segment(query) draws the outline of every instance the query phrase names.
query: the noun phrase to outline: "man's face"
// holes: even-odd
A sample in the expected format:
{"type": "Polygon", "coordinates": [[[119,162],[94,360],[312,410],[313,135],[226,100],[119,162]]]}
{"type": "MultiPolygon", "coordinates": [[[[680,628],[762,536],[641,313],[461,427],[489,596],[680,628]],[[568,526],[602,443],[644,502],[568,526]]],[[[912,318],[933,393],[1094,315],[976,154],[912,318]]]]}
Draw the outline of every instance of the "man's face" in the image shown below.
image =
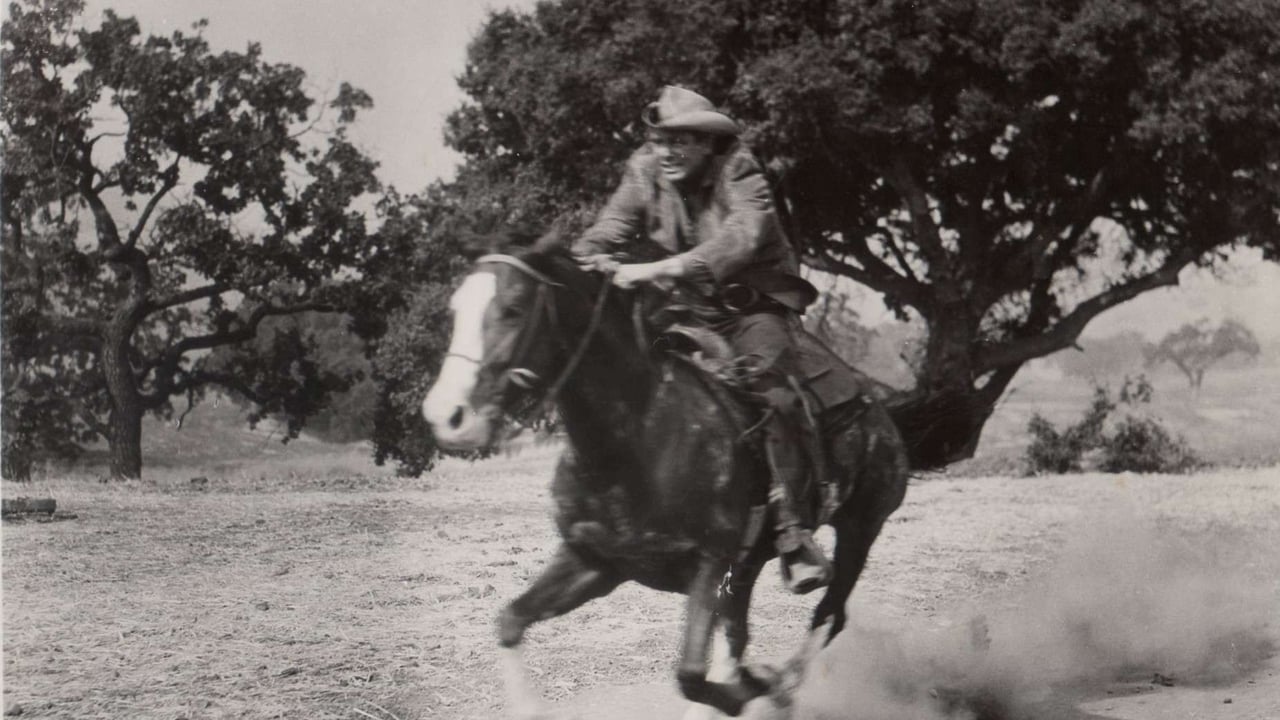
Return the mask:
{"type": "Polygon", "coordinates": [[[709,135],[690,131],[657,129],[652,132],[649,139],[659,159],[662,173],[670,182],[679,184],[697,180],[709,165],[713,154],[713,138],[709,135]]]}

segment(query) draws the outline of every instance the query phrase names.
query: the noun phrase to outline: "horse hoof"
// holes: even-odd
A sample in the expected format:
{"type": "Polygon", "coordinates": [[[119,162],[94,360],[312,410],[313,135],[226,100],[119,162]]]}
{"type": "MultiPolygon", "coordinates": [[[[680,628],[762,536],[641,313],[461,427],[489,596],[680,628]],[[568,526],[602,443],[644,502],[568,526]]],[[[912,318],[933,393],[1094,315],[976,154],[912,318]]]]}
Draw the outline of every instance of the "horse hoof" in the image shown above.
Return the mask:
{"type": "Polygon", "coordinates": [[[779,707],[788,707],[791,703],[791,689],[786,674],[769,665],[763,664],[752,664],[741,667],[739,671],[740,681],[754,692],[761,696],[769,698],[773,704],[779,707]]]}

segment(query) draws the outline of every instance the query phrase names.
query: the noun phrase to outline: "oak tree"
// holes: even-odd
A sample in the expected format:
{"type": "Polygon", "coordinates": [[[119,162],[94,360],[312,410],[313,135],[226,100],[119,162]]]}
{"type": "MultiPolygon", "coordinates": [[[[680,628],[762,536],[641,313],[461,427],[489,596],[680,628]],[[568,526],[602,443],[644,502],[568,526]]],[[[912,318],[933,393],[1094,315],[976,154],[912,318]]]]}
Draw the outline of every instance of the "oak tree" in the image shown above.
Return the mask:
{"type": "Polygon", "coordinates": [[[309,359],[310,345],[298,335],[280,334],[269,346],[217,366],[209,350],[252,340],[264,319],[303,312],[348,310],[368,292],[360,283],[383,251],[380,236],[366,229],[368,196],[379,189],[374,163],[349,140],[345,129],[371,101],[366,94],[343,83],[325,104],[308,95],[304,73],[296,67],[268,62],[256,43],[238,51],[214,51],[202,36],[203,24],[165,36],[145,36],[136,21],[107,11],[97,27],[88,27],[79,0],[26,0],[11,4],[3,38],[3,239],[5,436],[25,431],[28,445],[101,436],[110,442],[112,475],[131,479],[141,473],[140,425],[144,413],[173,414],[175,398],[195,402],[212,385],[232,389],[269,412],[289,416],[292,433],[328,392],[347,382],[309,359]]]}
{"type": "Polygon", "coordinates": [[[1185,375],[1193,392],[1198,393],[1202,385],[1205,371],[1231,355],[1239,354],[1250,358],[1257,357],[1261,351],[1257,338],[1249,328],[1235,320],[1227,319],[1214,328],[1204,319],[1194,323],[1187,323],[1165,335],[1160,341],[1145,348],[1146,365],[1152,367],[1168,361],[1185,375]]]}
{"type": "Polygon", "coordinates": [[[451,193],[519,221],[582,227],[618,180],[625,157],[644,139],[638,112],[664,84],[681,84],[708,95],[737,117],[774,178],[785,219],[806,263],[879,291],[891,307],[922,317],[929,334],[915,387],[890,403],[918,466],[939,465],[972,454],[983,424],[1018,369],[1029,360],[1069,347],[1097,315],[1154,288],[1175,284],[1182,269],[1210,264],[1239,245],[1257,246],[1273,261],[1280,252],[1280,2],[1273,0],[1174,1],[1118,0],[941,0],[925,3],[902,0],[566,0],[492,15],[472,44],[460,85],[469,98],[448,120],[448,140],[466,159],[451,193]]]}

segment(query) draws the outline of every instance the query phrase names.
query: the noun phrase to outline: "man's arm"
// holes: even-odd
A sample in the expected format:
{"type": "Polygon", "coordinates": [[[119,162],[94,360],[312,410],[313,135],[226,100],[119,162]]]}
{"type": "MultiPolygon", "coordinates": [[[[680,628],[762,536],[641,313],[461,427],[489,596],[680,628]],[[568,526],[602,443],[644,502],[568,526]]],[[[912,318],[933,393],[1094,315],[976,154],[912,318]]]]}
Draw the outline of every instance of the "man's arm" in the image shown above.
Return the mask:
{"type": "Polygon", "coordinates": [[[598,216],[596,222],[574,241],[571,250],[573,254],[582,257],[611,254],[642,238],[647,210],[648,195],[653,191],[645,169],[645,164],[649,159],[647,150],[641,149],[632,155],[628,161],[620,184],[598,216]]]}
{"type": "Polygon", "coordinates": [[[727,213],[717,232],[696,247],[684,253],[688,262],[700,265],[712,274],[718,283],[722,283],[758,259],[763,249],[771,242],[785,242],[773,202],[773,195],[762,168],[749,151],[740,148],[727,160],[722,172],[723,187],[716,190],[722,194],[718,202],[728,203],[727,213]]]}

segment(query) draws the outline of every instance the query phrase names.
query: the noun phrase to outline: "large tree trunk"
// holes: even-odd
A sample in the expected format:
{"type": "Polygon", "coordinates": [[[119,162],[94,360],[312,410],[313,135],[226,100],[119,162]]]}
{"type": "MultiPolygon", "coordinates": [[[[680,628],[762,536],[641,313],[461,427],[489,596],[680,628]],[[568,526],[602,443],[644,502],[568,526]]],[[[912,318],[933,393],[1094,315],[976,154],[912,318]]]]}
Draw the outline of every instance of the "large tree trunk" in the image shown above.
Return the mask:
{"type": "Polygon", "coordinates": [[[108,330],[102,356],[103,371],[112,403],[112,410],[109,421],[110,474],[113,479],[140,479],[142,466],[141,443],[143,408],[128,355],[128,342],[130,334],[114,322],[108,330]]]}
{"type": "Polygon", "coordinates": [[[916,388],[889,398],[886,405],[906,444],[911,467],[916,470],[937,469],[974,455],[983,428],[1004,390],[1016,372],[1018,367],[1006,368],[979,378],[974,370],[976,323],[966,323],[964,310],[958,307],[940,314],[945,320],[930,323],[924,366],[919,371],[916,388]]]}
{"type": "Polygon", "coordinates": [[[117,411],[111,415],[109,444],[110,452],[110,472],[113,479],[124,480],[140,478],[142,465],[141,446],[141,412],[129,413],[117,411]]]}
{"type": "Polygon", "coordinates": [[[936,389],[930,392],[919,390],[906,392],[889,399],[886,405],[905,442],[912,470],[939,469],[947,465],[973,456],[984,425],[994,408],[994,403],[987,401],[984,393],[970,388],[957,386],[936,389]]]}

